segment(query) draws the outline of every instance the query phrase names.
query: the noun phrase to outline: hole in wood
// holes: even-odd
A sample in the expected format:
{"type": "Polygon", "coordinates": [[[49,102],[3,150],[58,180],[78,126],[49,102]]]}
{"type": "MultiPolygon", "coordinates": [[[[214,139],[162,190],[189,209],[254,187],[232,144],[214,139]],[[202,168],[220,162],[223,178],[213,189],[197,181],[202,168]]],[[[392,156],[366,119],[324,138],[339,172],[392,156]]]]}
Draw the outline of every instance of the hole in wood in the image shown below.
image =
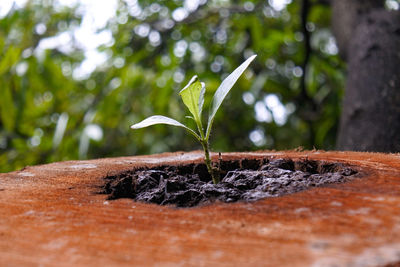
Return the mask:
{"type": "Polygon", "coordinates": [[[341,183],[354,179],[358,171],[353,167],[339,163],[334,163],[322,161],[306,160],[294,161],[290,159],[264,159],[260,160],[250,159],[222,161],[218,165],[221,176],[221,183],[213,185],[205,164],[190,164],[178,166],[161,166],[153,168],[142,168],[123,172],[105,177],[106,182],[101,192],[109,195],[107,199],[131,198],[137,201],[166,205],[174,205],[178,207],[192,207],[211,203],[217,201],[230,203],[240,201],[248,202],[270,197],[276,197],[305,190],[309,188],[341,183]]]}

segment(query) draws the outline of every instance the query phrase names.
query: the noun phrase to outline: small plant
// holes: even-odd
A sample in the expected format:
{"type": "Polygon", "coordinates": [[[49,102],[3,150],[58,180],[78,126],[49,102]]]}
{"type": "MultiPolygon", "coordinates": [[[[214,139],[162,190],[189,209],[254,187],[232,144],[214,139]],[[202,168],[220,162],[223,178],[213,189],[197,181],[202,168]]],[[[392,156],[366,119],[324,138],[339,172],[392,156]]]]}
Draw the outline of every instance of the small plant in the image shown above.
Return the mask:
{"type": "Polygon", "coordinates": [[[183,124],[171,118],[159,115],[152,116],[138,123],[131,126],[132,129],[138,129],[157,124],[164,124],[178,126],[184,128],[200,142],[203,148],[205,156],[205,161],[208,171],[212,178],[214,184],[218,184],[220,179],[218,170],[212,166],[210,155],[209,140],[211,130],[214,118],[224,99],[238,79],[257,55],[253,55],[244,62],[227,77],[223,81],[218,88],[213,97],[212,104],[205,133],[203,126],[201,116],[202,118],[202,111],[204,102],[205,84],[199,81],[196,74],[189,82],[179,93],[184,103],[192,115],[188,117],[195,121],[197,128],[197,132],[183,124]]]}

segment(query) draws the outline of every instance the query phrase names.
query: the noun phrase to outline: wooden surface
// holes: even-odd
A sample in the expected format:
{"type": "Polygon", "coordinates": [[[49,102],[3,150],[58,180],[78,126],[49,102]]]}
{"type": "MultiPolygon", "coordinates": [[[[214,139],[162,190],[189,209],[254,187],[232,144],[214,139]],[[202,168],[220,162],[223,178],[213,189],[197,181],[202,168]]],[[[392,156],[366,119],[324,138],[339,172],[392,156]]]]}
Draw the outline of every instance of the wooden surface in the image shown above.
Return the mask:
{"type": "Polygon", "coordinates": [[[304,152],[264,152],[223,154],[223,159],[256,158],[266,157],[323,160],[348,163],[359,167],[366,176],[345,184],[312,189],[283,197],[267,199],[253,203],[217,204],[196,208],[184,209],[137,203],[129,199],[106,201],[106,195],[97,194],[105,175],[146,165],[170,164],[200,162],[202,156],[199,152],[162,154],[149,156],[62,162],[26,168],[20,171],[0,174],[0,266],[130,266],[134,265],[181,266],[349,266],[383,266],[400,261],[400,154],[395,154],[308,151],[304,152]]]}

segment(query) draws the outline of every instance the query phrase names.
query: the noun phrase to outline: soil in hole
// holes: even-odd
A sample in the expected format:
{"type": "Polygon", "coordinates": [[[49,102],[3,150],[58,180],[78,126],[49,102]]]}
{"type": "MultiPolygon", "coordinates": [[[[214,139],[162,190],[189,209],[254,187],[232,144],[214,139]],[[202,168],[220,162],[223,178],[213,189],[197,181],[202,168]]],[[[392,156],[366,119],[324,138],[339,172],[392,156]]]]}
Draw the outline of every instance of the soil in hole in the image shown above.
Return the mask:
{"type": "Polygon", "coordinates": [[[342,183],[354,179],[357,172],[354,168],[340,163],[332,163],[321,161],[304,160],[300,161],[294,161],[290,159],[260,160],[251,160],[246,159],[238,161],[223,161],[218,164],[221,174],[221,181],[218,185],[213,184],[204,164],[193,164],[178,166],[162,166],[150,169],[146,168],[123,172],[118,174],[105,177],[106,182],[102,192],[109,195],[108,199],[131,198],[137,201],[153,203],[161,205],[174,205],[178,207],[192,207],[217,201],[227,202],[246,201],[255,201],[263,198],[280,196],[297,192],[313,187],[336,183],[342,183]]]}

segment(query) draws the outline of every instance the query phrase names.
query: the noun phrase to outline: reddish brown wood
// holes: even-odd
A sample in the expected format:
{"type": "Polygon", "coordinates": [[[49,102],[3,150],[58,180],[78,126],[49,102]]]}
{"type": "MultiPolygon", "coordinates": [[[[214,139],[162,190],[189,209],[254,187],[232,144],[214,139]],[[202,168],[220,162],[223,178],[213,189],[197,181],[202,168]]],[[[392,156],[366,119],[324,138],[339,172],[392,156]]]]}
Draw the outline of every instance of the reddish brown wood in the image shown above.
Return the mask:
{"type": "Polygon", "coordinates": [[[127,199],[107,201],[106,196],[95,193],[102,184],[104,175],[145,165],[186,163],[201,161],[202,154],[198,151],[189,153],[171,153],[149,156],[61,162],[38,166],[28,167],[20,171],[0,174],[0,266],[54,265],[59,266],[86,266],[179,265],[296,266],[326,266],[333,263],[343,266],[376,266],[400,262],[400,154],[307,151],[303,152],[264,152],[223,154],[224,159],[232,158],[289,157],[294,159],[303,158],[349,163],[358,166],[366,174],[363,178],[333,187],[316,188],[283,197],[267,199],[253,203],[217,204],[196,208],[184,209],[137,203],[127,199]]]}

